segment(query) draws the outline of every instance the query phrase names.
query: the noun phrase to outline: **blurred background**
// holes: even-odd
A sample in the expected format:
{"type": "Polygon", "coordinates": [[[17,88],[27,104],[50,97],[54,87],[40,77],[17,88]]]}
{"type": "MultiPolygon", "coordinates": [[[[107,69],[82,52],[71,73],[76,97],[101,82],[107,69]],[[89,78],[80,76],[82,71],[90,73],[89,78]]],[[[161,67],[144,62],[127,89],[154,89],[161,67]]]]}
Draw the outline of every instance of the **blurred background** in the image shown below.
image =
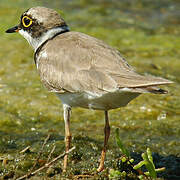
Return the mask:
{"type": "MultiPolygon", "coordinates": [[[[9,156],[13,157],[21,150],[29,145],[35,151],[40,148],[44,139],[48,133],[53,134],[48,144],[50,146],[56,144],[57,148],[57,152],[63,152],[64,148],[64,130],[63,113],[61,104],[57,97],[53,94],[48,92],[42,85],[34,64],[32,49],[23,37],[16,33],[12,34],[6,34],[5,31],[9,28],[19,23],[20,16],[27,9],[34,6],[43,6],[55,9],[62,15],[72,31],[80,31],[103,40],[110,45],[118,49],[131,65],[140,73],[163,77],[175,82],[174,84],[163,87],[170,92],[166,95],[155,95],[145,94],[132,101],[127,107],[110,111],[111,136],[109,142],[109,148],[107,158],[111,159],[117,150],[114,135],[115,129],[120,127],[120,135],[122,140],[128,149],[133,152],[140,152],[145,151],[148,146],[152,151],[165,156],[172,154],[179,157],[180,149],[180,54],[180,0],[120,0],[73,0],[50,1],[30,0],[0,0],[0,42],[1,46],[0,51],[0,157],[9,156]]],[[[71,121],[71,131],[74,137],[73,144],[79,143],[87,145],[82,145],[84,150],[80,148],[81,152],[87,152],[83,157],[88,165],[89,156],[94,156],[98,160],[103,142],[104,116],[103,112],[77,108],[73,109],[71,121]]]]}

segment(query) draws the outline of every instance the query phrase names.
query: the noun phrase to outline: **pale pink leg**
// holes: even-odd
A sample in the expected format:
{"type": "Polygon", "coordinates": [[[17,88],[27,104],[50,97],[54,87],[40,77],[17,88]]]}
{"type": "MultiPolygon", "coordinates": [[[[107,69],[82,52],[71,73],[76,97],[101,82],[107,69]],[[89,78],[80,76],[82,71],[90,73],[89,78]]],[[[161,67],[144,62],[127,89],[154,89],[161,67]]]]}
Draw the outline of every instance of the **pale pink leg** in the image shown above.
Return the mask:
{"type": "MultiPolygon", "coordinates": [[[[66,152],[69,151],[70,147],[71,140],[70,125],[70,118],[71,108],[68,106],[64,104],[63,106],[64,110],[64,114],[65,130],[65,150],[66,152]]],[[[63,171],[65,172],[67,168],[68,160],[68,155],[65,155],[64,158],[63,171]]]]}
{"type": "Polygon", "coordinates": [[[104,168],[104,164],[106,152],[108,140],[110,135],[110,129],[108,117],[108,111],[105,111],[105,120],[104,135],[104,146],[101,153],[101,157],[99,166],[97,170],[99,172],[101,172],[104,168]]]}

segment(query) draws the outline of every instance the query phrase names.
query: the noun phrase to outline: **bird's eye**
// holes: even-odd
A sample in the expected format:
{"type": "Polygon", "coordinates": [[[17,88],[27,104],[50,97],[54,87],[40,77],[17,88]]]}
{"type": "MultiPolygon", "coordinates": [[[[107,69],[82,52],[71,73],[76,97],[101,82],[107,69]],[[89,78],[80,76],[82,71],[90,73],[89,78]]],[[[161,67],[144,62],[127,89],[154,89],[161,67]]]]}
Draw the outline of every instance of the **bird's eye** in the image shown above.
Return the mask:
{"type": "Polygon", "coordinates": [[[32,19],[30,17],[26,16],[25,15],[22,19],[22,23],[24,27],[29,27],[32,23],[32,19]]]}

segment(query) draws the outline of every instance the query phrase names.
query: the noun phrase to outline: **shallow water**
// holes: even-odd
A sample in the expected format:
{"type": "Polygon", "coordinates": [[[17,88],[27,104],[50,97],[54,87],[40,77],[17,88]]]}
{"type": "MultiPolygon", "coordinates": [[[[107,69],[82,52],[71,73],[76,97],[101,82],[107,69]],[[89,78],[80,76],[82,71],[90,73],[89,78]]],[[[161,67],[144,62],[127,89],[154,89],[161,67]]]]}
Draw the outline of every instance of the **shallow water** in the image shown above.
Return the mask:
{"type": "MultiPolygon", "coordinates": [[[[48,148],[56,144],[56,153],[64,151],[64,132],[63,113],[61,104],[56,96],[50,93],[43,87],[41,83],[33,61],[33,51],[26,41],[19,34],[4,34],[5,30],[17,24],[20,16],[23,11],[30,7],[40,5],[56,9],[63,15],[71,29],[75,31],[80,31],[96,37],[117,48],[124,56],[131,65],[141,74],[149,74],[166,78],[175,82],[174,84],[163,87],[170,92],[166,95],[157,95],[145,94],[132,101],[128,106],[120,109],[110,111],[111,135],[109,142],[109,149],[107,159],[112,160],[118,150],[115,143],[114,134],[116,127],[120,128],[120,132],[121,138],[126,146],[131,151],[140,152],[145,151],[148,146],[153,151],[165,156],[172,154],[178,156],[180,151],[180,127],[179,129],[180,118],[180,43],[180,5],[178,0],[174,1],[167,0],[163,1],[138,1],[134,0],[118,1],[95,0],[67,1],[26,1],[1,0],[0,7],[0,20],[1,24],[0,29],[0,44],[1,44],[0,57],[0,157],[5,157],[9,155],[15,158],[16,154],[30,144],[33,152],[37,152],[49,132],[52,136],[46,148],[48,153],[48,148]]],[[[95,158],[93,166],[97,167],[97,162],[103,142],[104,113],[99,111],[88,110],[78,108],[73,109],[71,121],[71,130],[74,137],[73,144],[79,146],[82,157],[86,162],[77,165],[91,170],[91,166],[89,163],[90,157],[95,158]]]]}

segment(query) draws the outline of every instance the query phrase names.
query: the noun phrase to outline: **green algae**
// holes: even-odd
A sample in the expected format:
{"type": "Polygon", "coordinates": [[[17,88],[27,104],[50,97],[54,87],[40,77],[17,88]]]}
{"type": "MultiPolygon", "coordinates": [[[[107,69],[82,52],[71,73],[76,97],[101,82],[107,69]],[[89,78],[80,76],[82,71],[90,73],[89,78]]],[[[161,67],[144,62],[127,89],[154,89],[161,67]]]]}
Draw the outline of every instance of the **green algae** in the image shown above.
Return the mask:
{"type": "MultiPolygon", "coordinates": [[[[152,151],[165,156],[172,154],[179,155],[180,148],[180,131],[179,127],[180,115],[180,60],[180,26],[178,8],[179,2],[167,0],[163,2],[159,1],[116,1],[111,2],[103,0],[99,1],[88,0],[74,1],[25,1],[1,0],[0,20],[1,24],[0,33],[1,36],[0,41],[1,46],[0,57],[1,64],[0,69],[0,157],[6,159],[8,163],[2,166],[0,160],[0,177],[12,171],[16,172],[16,177],[25,174],[35,161],[38,153],[46,136],[50,133],[51,137],[44,150],[42,159],[46,159],[52,147],[56,144],[56,149],[53,155],[55,157],[64,151],[64,131],[63,112],[61,104],[55,95],[50,93],[43,87],[41,83],[33,61],[33,52],[31,48],[23,38],[17,34],[4,34],[5,30],[19,22],[19,18],[22,12],[30,7],[40,5],[60,10],[72,30],[83,32],[103,40],[112,46],[117,48],[134,68],[142,74],[149,74],[166,78],[175,82],[174,84],[164,87],[170,93],[166,95],[143,95],[134,100],[126,107],[119,109],[110,111],[111,135],[109,142],[109,148],[107,155],[106,168],[114,168],[116,165],[116,160],[119,154],[116,147],[114,137],[115,129],[119,126],[121,139],[127,148],[131,151],[140,152],[145,151],[149,146],[152,151]],[[30,153],[23,156],[18,153],[27,146],[30,146],[30,153]]],[[[70,161],[68,177],[79,174],[91,172],[98,166],[98,162],[103,142],[104,113],[96,111],[77,108],[73,110],[71,122],[71,129],[73,136],[72,144],[76,146],[76,150],[70,155],[70,161]]],[[[96,177],[106,177],[108,170],[96,177]]],[[[57,178],[61,176],[57,174],[57,178]]],[[[60,163],[56,165],[59,167],[60,163]]]]}

